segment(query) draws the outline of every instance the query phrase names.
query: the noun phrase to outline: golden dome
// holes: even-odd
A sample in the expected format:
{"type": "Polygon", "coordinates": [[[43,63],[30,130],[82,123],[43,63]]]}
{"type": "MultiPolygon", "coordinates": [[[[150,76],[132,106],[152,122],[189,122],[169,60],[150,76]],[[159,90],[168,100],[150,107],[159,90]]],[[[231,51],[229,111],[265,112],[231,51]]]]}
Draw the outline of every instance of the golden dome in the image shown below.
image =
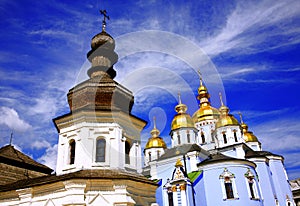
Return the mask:
{"type": "Polygon", "coordinates": [[[192,117],[194,122],[199,122],[204,120],[208,120],[217,119],[219,116],[219,111],[215,108],[209,105],[201,105],[199,109],[194,113],[192,117]]]}
{"type": "Polygon", "coordinates": [[[239,112],[241,122],[241,126],[243,134],[243,135],[245,142],[259,142],[257,138],[253,133],[254,132],[248,131],[248,125],[244,123],[242,118],[242,114],[239,112]]]}
{"type": "Polygon", "coordinates": [[[195,127],[194,121],[192,119],[190,115],[186,113],[187,109],[187,107],[186,105],[181,103],[181,100],[179,95],[179,103],[175,108],[175,110],[178,114],[175,115],[172,121],[171,126],[171,130],[173,130],[181,128],[195,127]]]}
{"type": "Polygon", "coordinates": [[[216,124],[216,128],[222,127],[224,126],[235,125],[239,125],[239,123],[233,115],[229,114],[229,108],[226,106],[225,106],[223,102],[221,93],[218,95],[220,95],[221,107],[219,109],[220,113],[220,117],[217,122],[216,124]]]}
{"type": "Polygon", "coordinates": [[[244,133],[243,132],[245,142],[259,142],[257,138],[252,132],[248,131],[244,133]]]}
{"type": "Polygon", "coordinates": [[[162,138],[160,137],[153,137],[149,138],[149,139],[145,147],[145,149],[156,148],[162,148],[166,149],[167,148],[166,144],[162,138]]]}
{"type": "Polygon", "coordinates": [[[216,128],[222,127],[224,126],[235,125],[239,125],[239,123],[233,115],[229,114],[228,114],[224,116],[222,115],[221,115],[216,124],[216,128]]]}
{"type": "Polygon", "coordinates": [[[151,131],[150,134],[151,132],[151,139],[150,137],[145,147],[145,149],[156,148],[162,148],[166,149],[167,148],[166,144],[162,138],[160,136],[159,138],[160,131],[156,128],[156,124],[155,117],[153,118],[154,122],[154,127],[151,131]]]}

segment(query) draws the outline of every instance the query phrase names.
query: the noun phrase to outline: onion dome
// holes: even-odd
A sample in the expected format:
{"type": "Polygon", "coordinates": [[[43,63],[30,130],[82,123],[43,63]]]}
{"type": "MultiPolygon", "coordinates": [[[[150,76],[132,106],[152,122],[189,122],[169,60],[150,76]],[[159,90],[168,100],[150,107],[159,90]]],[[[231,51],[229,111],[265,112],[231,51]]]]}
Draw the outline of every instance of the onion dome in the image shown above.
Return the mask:
{"type": "Polygon", "coordinates": [[[193,121],[196,123],[201,121],[208,120],[217,119],[219,116],[219,111],[215,108],[210,105],[210,95],[205,85],[203,85],[202,78],[202,77],[199,71],[200,77],[200,86],[198,89],[198,94],[197,99],[200,100],[200,107],[193,115],[193,121]]]}
{"type": "Polygon", "coordinates": [[[114,52],[115,46],[115,40],[105,31],[106,25],[106,18],[109,19],[109,16],[107,16],[106,10],[100,11],[104,18],[104,19],[102,23],[102,31],[93,37],[91,43],[91,50],[87,53],[87,57],[88,59],[92,64],[91,68],[87,72],[90,78],[93,78],[97,76],[101,76],[105,73],[109,74],[110,77],[113,78],[116,76],[116,71],[113,69],[113,65],[117,62],[118,58],[118,55],[114,52]]]}
{"type": "Polygon", "coordinates": [[[217,122],[216,124],[216,128],[222,127],[224,126],[235,125],[239,125],[239,123],[233,115],[229,114],[229,108],[226,106],[225,106],[223,102],[221,93],[218,95],[220,95],[221,107],[219,109],[220,113],[220,117],[217,122]]]}
{"type": "Polygon", "coordinates": [[[243,114],[239,113],[241,121],[241,126],[243,135],[245,142],[259,142],[257,137],[252,133],[254,132],[248,131],[248,125],[243,122],[242,115],[243,114]]]}
{"type": "Polygon", "coordinates": [[[162,138],[160,137],[159,136],[160,132],[156,127],[155,116],[154,118],[154,127],[151,132],[151,136],[148,141],[145,147],[145,149],[156,148],[161,148],[165,149],[167,148],[166,144],[162,138]]]}
{"type": "Polygon", "coordinates": [[[195,126],[194,122],[189,114],[186,113],[187,109],[187,106],[181,102],[180,93],[179,96],[179,103],[175,108],[175,110],[177,113],[174,117],[171,124],[171,130],[175,130],[181,128],[194,128],[195,126]]]}

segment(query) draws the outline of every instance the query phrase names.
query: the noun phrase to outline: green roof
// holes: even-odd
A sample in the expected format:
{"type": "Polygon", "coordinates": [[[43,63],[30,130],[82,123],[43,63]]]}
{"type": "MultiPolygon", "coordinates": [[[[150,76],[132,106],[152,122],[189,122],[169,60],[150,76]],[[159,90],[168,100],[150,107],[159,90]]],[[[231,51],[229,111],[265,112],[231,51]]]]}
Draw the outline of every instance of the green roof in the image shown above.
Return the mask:
{"type": "Polygon", "coordinates": [[[188,172],[188,177],[192,183],[193,182],[199,177],[199,176],[202,172],[202,170],[200,171],[196,171],[189,173],[188,172]]]}

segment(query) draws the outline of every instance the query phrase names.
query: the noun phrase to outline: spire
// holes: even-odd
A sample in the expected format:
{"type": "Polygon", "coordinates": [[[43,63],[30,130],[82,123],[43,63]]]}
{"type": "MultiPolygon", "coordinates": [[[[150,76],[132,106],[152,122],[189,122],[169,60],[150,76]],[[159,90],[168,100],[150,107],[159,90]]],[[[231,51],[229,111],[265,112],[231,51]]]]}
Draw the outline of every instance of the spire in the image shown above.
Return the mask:
{"type": "Polygon", "coordinates": [[[200,82],[200,86],[203,86],[202,74],[199,69],[198,71],[200,82]]]}
{"type": "Polygon", "coordinates": [[[178,100],[179,104],[182,104],[180,92],[178,92],[178,100]]]}
{"type": "Polygon", "coordinates": [[[242,118],[242,114],[243,113],[239,112],[238,113],[240,117],[240,119],[242,130],[243,133],[247,133],[248,131],[248,125],[244,123],[242,118]]]}
{"type": "Polygon", "coordinates": [[[219,94],[221,106],[219,109],[221,115],[228,115],[229,111],[229,108],[226,106],[224,104],[221,92],[219,92],[219,94]]]}
{"type": "Polygon", "coordinates": [[[221,92],[219,92],[219,96],[221,104],[221,106],[225,106],[224,105],[221,92]]]}
{"type": "Polygon", "coordinates": [[[110,19],[108,15],[107,16],[107,11],[105,10],[100,10],[100,14],[103,15],[102,28],[102,32],[105,32],[106,26],[106,17],[109,21],[110,19]]]}
{"type": "Polygon", "coordinates": [[[152,137],[158,137],[160,133],[160,132],[156,127],[156,117],[154,116],[153,118],[154,126],[150,133],[151,133],[152,137]]]}
{"type": "Polygon", "coordinates": [[[200,107],[203,106],[210,106],[210,94],[209,94],[207,89],[205,85],[204,86],[203,81],[202,74],[199,69],[198,72],[200,83],[200,85],[198,89],[198,94],[197,99],[200,100],[200,107]]]}
{"type": "Polygon", "coordinates": [[[241,124],[244,124],[242,116],[242,114],[243,113],[239,112],[238,113],[240,117],[240,120],[241,124]]]}
{"type": "Polygon", "coordinates": [[[178,105],[176,105],[175,110],[178,114],[186,113],[187,109],[187,106],[186,105],[182,103],[181,99],[180,92],[178,92],[178,105]]]}

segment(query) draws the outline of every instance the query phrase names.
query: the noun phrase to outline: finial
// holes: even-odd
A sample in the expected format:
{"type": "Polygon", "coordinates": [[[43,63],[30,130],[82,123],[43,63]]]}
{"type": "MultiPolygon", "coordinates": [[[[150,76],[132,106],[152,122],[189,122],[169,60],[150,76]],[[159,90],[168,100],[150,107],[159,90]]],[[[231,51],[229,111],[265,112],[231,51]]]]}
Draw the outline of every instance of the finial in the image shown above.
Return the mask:
{"type": "Polygon", "coordinates": [[[179,104],[182,104],[180,92],[178,92],[178,100],[179,104]]]}
{"type": "Polygon", "coordinates": [[[110,19],[108,15],[107,16],[107,11],[105,10],[100,10],[100,14],[103,15],[102,27],[102,31],[105,32],[106,24],[106,17],[109,21],[110,19]]]}
{"type": "Polygon", "coordinates": [[[240,112],[237,113],[239,114],[241,123],[244,124],[242,117],[242,113],[240,112]]]}
{"type": "Polygon", "coordinates": [[[183,167],[183,165],[180,158],[178,158],[176,162],[175,167],[183,167]]]}
{"type": "Polygon", "coordinates": [[[10,141],[9,145],[12,145],[13,136],[13,132],[11,132],[10,141]]]}
{"type": "Polygon", "coordinates": [[[156,117],[154,115],[153,119],[154,123],[154,129],[156,129],[156,117]]]}
{"type": "Polygon", "coordinates": [[[225,106],[224,105],[221,92],[219,92],[220,102],[221,102],[221,106],[225,106]]]}
{"type": "Polygon", "coordinates": [[[198,73],[200,81],[200,85],[202,86],[203,85],[202,74],[199,69],[198,72],[198,73]]]}

